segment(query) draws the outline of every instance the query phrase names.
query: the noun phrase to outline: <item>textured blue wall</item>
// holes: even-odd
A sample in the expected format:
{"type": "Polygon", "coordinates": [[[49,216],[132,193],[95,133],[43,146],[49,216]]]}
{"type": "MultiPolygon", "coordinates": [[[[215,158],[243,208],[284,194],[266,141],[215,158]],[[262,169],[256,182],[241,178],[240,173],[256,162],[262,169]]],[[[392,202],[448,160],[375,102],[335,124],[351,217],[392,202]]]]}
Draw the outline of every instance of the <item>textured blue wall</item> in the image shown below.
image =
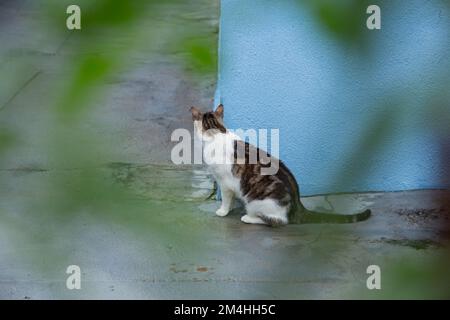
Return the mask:
{"type": "MultiPolygon", "coordinates": [[[[429,103],[449,88],[450,17],[443,1],[384,1],[380,4],[382,12],[382,29],[378,31],[367,31],[367,40],[371,43],[370,59],[364,59],[354,50],[347,47],[324,31],[307,9],[295,5],[296,0],[222,0],[219,51],[219,75],[217,99],[225,105],[225,120],[229,128],[280,128],[280,158],[292,169],[298,180],[303,195],[336,192],[367,191],[384,191],[449,187],[449,167],[442,157],[442,149],[449,146],[445,136],[438,137],[434,130],[442,117],[429,112],[429,103]],[[368,136],[367,129],[376,132],[376,136],[368,136]]],[[[445,103],[450,110],[448,95],[438,103],[445,103]]]]}

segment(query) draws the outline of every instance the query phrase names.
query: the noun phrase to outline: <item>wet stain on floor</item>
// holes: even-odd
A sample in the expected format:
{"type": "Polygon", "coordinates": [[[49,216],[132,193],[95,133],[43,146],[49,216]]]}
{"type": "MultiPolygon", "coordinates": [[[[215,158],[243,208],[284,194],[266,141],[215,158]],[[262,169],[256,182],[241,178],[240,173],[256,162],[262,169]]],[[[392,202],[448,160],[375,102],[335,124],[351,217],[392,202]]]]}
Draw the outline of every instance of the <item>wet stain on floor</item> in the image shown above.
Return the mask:
{"type": "Polygon", "coordinates": [[[408,247],[413,248],[417,250],[423,250],[425,249],[440,248],[444,245],[439,242],[429,239],[401,239],[385,238],[383,237],[379,239],[371,242],[376,242],[389,244],[392,245],[408,247]]]}
{"type": "Polygon", "coordinates": [[[198,266],[196,270],[199,272],[207,272],[210,270],[206,267],[202,266],[199,267],[198,266]]]}

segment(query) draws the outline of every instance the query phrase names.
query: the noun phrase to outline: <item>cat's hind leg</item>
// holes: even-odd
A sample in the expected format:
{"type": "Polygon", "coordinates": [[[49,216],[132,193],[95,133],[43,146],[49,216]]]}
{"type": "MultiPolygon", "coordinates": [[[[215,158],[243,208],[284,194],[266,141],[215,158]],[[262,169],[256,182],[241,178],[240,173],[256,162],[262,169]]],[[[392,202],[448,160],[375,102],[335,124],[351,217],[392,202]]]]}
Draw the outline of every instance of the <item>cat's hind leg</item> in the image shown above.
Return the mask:
{"type": "Polygon", "coordinates": [[[247,215],[250,216],[252,221],[258,221],[257,223],[261,223],[259,221],[261,221],[265,224],[272,226],[277,226],[284,225],[288,223],[287,212],[289,208],[281,206],[275,200],[271,199],[265,199],[263,200],[255,200],[248,203],[246,207],[247,215]]]}
{"type": "Polygon", "coordinates": [[[247,214],[241,217],[241,221],[248,224],[266,224],[260,217],[254,216],[252,216],[247,214]]]}

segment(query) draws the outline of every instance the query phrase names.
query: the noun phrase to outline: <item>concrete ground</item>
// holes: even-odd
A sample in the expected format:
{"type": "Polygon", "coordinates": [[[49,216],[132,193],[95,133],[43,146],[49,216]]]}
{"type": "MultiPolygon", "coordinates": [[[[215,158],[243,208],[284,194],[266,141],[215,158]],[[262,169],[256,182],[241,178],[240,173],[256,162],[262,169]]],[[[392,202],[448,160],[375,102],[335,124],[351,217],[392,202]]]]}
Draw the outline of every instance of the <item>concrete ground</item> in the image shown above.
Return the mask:
{"type": "MultiPolygon", "coordinates": [[[[0,1],[0,134],[0,299],[76,298],[123,299],[136,298],[193,299],[396,298],[448,297],[447,259],[450,191],[428,190],[390,193],[350,194],[310,197],[302,199],[308,207],[343,213],[349,213],[370,207],[374,215],[365,222],[346,225],[291,225],[281,228],[247,225],[239,221],[239,208],[225,218],[215,217],[218,202],[205,199],[211,191],[212,181],[202,167],[168,165],[171,149],[170,134],[174,128],[191,127],[186,107],[195,104],[205,107],[210,105],[214,90],[215,76],[206,74],[200,81],[193,81],[175,61],[181,53],[142,48],[129,56],[129,69],[103,84],[104,99],[94,99],[95,111],[70,135],[67,142],[52,147],[53,138],[62,131],[54,129],[55,117],[50,103],[58,92],[53,86],[65,80],[68,72],[64,61],[76,61],[88,53],[76,50],[76,37],[64,39],[40,32],[39,25],[46,20],[34,1],[0,1]],[[80,166],[74,158],[63,156],[84,148],[83,133],[100,142],[93,147],[109,147],[114,152],[98,153],[80,166]],[[66,284],[68,265],[79,265],[82,273],[82,290],[67,290],[66,284]],[[381,290],[366,289],[367,267],[373,263],[381,268],[381,290]],[[3,131],[14,136],[14,145],[2,150],[3,131]]],[[[217,3],[207,1],[200,14],[185,14],[183,18],[203,20],[213,17],[208,35],[216,37],[217,3]]],[[[122,48],[135,35],[124,32],[109,43],[122,48]]],[[[149,21],[143,21],[140,30],[150,30],[149,21]]]]}
{"type": "Polygon", "coordinates": [[[47,214],[36,205],[32,208],[26,205],[45,197],[48,191],[36,188],[67,172],[55,170],[32,172],[16,170],[1,170],[0,179],[8,183],[2,185],[0,208],[3,214],[0,229],[0,298],[20,299],[66,298],[85,299],[91,298],[136,299],[158,298],[167,299],[224,299],[373,298],[442,297],[448,289],[446,282],[434,279],[447,276],[435,273],[441,255],[448,253],[449,207],[450,191],[429,190],[389,193],[350,194],[307,197],[302,200],[309,207],[327,211],[350,213],[369,207],[374,213],[368,221],[352,224],[291,225],[279,228],[243,224],[239,218],[242,211],[238,208],[225,218],[214,216],[218,203],[212,200],[204,201],[211,188],[211,181],[201,168],[177,168],[169,166],[136,166],[124,164],[101,169],[106,178],[114,184],[124,184],[133,191],[127,200],[121,200],[121,206],[126,202],[131,206],[122,211],[91,212],[88,208],[70,216],[47,214]],[[82,273],[82,290],[67,290],[66,285],[66,267],[73,264],[80,266],[82,273]],[[380,266],[382,290],[369,291],[366,287],[367,267],[374,264],[380,266]],[[419,275],[401,281],[412,272],[419,275]]]}

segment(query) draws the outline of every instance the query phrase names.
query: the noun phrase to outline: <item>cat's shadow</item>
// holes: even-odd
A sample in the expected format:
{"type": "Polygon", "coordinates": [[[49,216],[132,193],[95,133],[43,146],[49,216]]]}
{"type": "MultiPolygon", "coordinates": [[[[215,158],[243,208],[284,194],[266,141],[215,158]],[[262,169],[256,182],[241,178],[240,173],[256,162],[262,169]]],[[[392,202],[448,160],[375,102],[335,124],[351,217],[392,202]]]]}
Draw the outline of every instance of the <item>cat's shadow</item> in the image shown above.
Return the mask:
{"type": "Polygon", "coordinates": [[[245,215],[245,208],[242,206],[238,206],[240,207],[236,207],[232,209],[231,209],[227,216],[237,216],[241,217],[241,216],[245,215]]]}

